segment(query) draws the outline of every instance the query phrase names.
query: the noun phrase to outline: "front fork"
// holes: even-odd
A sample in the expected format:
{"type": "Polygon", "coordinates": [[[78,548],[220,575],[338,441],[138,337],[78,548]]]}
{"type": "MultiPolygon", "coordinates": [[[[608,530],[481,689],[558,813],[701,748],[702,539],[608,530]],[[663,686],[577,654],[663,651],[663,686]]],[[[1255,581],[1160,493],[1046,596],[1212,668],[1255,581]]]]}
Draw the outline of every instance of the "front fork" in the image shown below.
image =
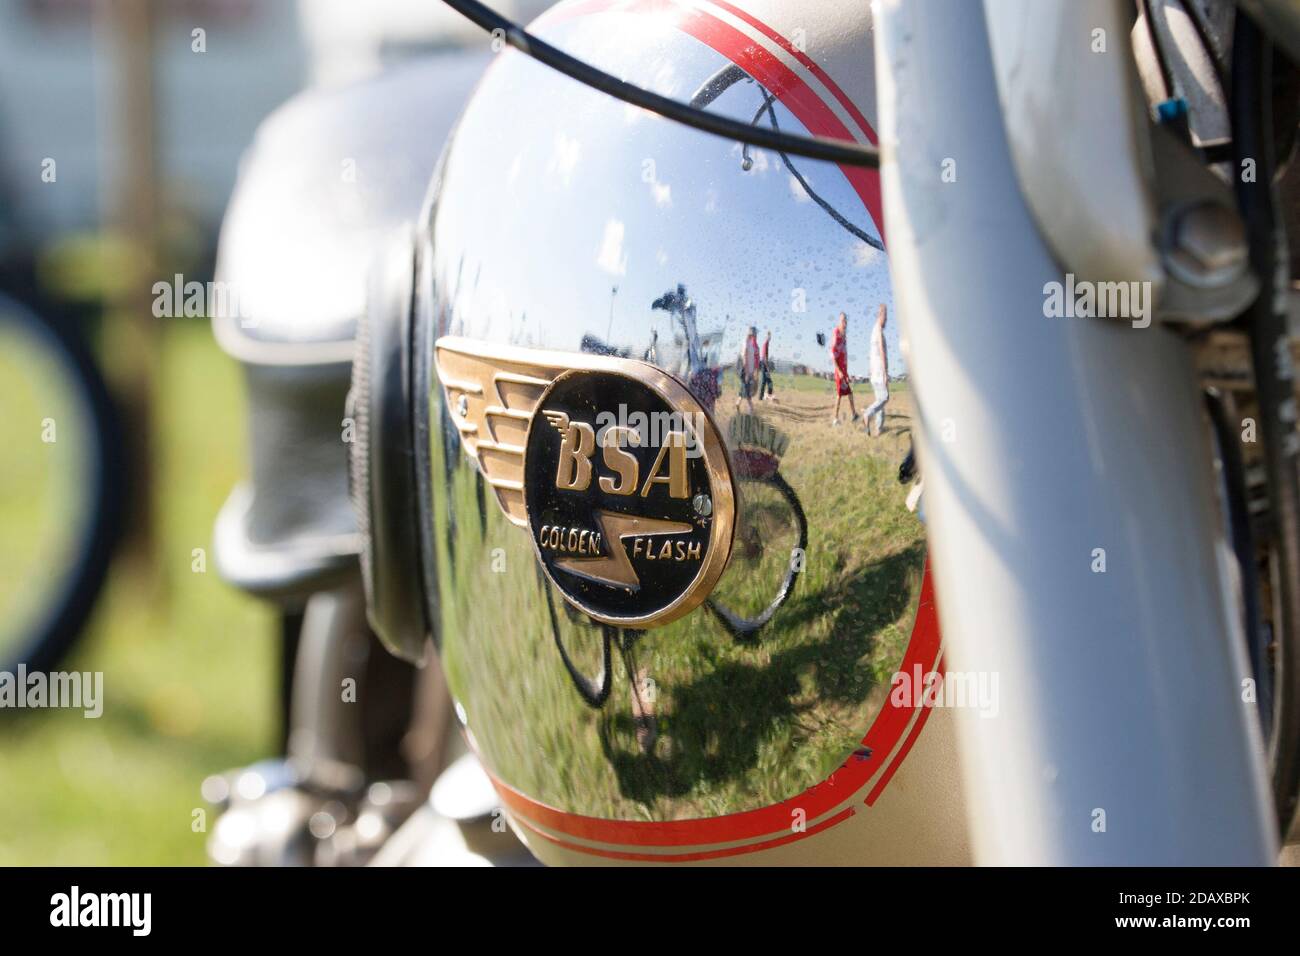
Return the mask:
{"type": "Polygon", "coordinates": [[[1228,596],[1223,537],[1191,348],[1158,322],[1144,328],[1102,319],[1047,317],[1046,291],[1066,280],[1021,192],[1004,129],[983,4],[937,0],[877,0],[875,24],[883,188],[892,276],[919,405],[918,446],[948,679],[996,674],[1001,698],[996,712],[957,709],[961,759],[977,862],[985,864],[1271,864],[1278,848],[1257,717],[1246,697],[1244,640],[1228,596]]]}

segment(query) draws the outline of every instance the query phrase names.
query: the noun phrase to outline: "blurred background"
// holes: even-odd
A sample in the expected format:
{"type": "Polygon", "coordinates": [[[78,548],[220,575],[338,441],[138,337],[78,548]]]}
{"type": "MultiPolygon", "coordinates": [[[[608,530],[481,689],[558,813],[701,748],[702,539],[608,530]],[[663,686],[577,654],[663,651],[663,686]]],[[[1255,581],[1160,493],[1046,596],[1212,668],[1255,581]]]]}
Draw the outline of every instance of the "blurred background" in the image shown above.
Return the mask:
{"type": "MultiPolygon", "coordinates": [[[[281,745],[277,619],[270,608],[222,583],[211,559],[212,520],[247,465],[239,366],[217,348],[207,316],[154,317],[154,283],[182,273],[186,282],[211,280],[219,229],[243,153],[266,114],[305,86],[344,84],[438,49],[485,43],[472,27],[430,0],[0,0],[0,672],[17,673],[18,665],[102,674],[102,716],[88,719],[80,709],[0,707],[0,864],[200,864],[213,815],[199,791],[205,776],[275,754],[281,745]],[[96,388],[101,376],[112,401],[96,388]]],[[[504,4],[526,18],[546,4],[504,4]]]]}

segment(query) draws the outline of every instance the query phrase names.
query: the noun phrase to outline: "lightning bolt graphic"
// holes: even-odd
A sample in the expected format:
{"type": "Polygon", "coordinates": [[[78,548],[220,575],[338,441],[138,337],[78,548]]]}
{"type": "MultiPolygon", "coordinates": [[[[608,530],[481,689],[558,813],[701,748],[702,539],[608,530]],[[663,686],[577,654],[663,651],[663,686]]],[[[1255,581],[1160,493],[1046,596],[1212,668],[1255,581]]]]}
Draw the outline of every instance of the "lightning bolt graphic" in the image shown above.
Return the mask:
{"type": "Polygon", "coordinates": [[[575,575],[604,584],[638,590],[641,583],[628,556],[622,539],[626,537],[685,533],[693,530],[692,524],[617,513],[599,509],[596,514],[603,538],[608,546],[609,556],[579,558],[573,557],[559,558],[554,562],[555,566],[575,575]]]}

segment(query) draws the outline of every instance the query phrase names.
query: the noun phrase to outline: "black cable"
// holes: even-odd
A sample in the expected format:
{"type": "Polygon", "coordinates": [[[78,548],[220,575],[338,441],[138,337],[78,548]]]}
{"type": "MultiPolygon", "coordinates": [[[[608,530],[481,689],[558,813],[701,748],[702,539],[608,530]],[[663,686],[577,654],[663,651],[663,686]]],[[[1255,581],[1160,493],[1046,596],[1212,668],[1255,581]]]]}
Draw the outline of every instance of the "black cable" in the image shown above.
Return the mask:
{"type": "MultiPolygon", "coordinates": [[[[777,150],[786,168],[804,190],[808,196],[840,225],[851,234],[874,249],[884,251],[883,243],[846,219],[843,215],[817,193],[793,164],[786,152],[777,150]]],[[[764,105],[760,108],[759,115],[765,110],[768,114],[772,129],[780,131],[773,105],[774,97],[763,89],[764,105]]]]}
{"type": "Polygon", "coordinates": [[[1300,793],[1300,470],[1300,437],[1295,430],[1295,385],[1287,323],[1286,237],[1278,219],[1272,121],[1272,48],[1255,23],[1238,8],[1235,18],[1230,87],[1232,128],[1238,171],[1248,159],[1254,167],[1255,176],[1235,175],[1237,196],[1248,239],[1251,268],[1261,281],[1261,291],[1244,316],[1250,340],[1266,465],[1269,480],[1270,524],[1268,534],[1276,563],[1276,598],[1280,620],[1275,622],[1274,702],[1273,731],[1268,747],[1274,800],[1280,834],[1287,835],[1300,793]]]}
{"type": "Polygon", "coordinates": [[[703,109],[709,105],[719,96],[737,82],[746,81],[751,79],[747,73],[737,65],[733,63],[729,63],[704,82],[688,102],[690,106],[699,109],[703,109]]]}
{"type": "Polygon", "coordinates": [[[450,7],[487,31],[500,34],[505,42],[542,63],[594,89],[687,126],[730,139],[814,159],[865,168],[879,168],[879,154],[875,148],[840,139],[797,136],[750,125],[678,102],[619,79],[563,52],[526,32],[523,28],[475,0],[442,0],[450,7]]]}

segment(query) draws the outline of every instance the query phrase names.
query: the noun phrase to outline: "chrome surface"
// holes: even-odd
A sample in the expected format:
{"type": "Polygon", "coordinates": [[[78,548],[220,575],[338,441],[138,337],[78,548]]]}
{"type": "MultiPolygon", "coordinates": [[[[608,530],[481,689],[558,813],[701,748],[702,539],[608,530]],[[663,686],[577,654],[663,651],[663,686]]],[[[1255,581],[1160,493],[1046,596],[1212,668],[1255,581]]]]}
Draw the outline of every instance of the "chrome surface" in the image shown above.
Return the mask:
{"type": "MultiPolygon", "coordinates": [[[[910,446],[912,396],[904,380],[892,383],[884,436],[872,440],[847,413],[832,427],[831,336],[840,311],[848,313],[849,371],[866,379],[871,322],[883,302],[890,371],[904,375],[881,236],[857,190],[837,167],[742,147],[629,109],[506,50],[498,56],[463,118],[444,162],[426,233],[421,343],[451,334],[496,345],[621,356],[650,362],[687,385],[726,439],[738,489],[736,548],[708,603],[667,626],[641,631],[599,625],[566,603],[541,574],[529,538],[502,513],[486,480],[464,451],[441,385],[430,381],[433,616],[442,662],[472,744],[493,778],[536,801],[569,813],[639,821],[711,817],[775,804],[821,782],[846,761],[864,760],[863,735],[881,709],[917,617],[925,554],[923,526],[907,508],[897,471],[910,446]],[[776,397],[740,407],[735,364],[750,325],[770,334],[776,397]]],[[[730,61],[655,16],[565,18],[538,28],[547,39],[629,80],[686,100],[730,61]]],[[[716,95],[709,108],[806,134],[784,103],[744,76],[716,95]]],[[[871,389],[859,383],[856,411],[871,404],[871,389]]]]}

